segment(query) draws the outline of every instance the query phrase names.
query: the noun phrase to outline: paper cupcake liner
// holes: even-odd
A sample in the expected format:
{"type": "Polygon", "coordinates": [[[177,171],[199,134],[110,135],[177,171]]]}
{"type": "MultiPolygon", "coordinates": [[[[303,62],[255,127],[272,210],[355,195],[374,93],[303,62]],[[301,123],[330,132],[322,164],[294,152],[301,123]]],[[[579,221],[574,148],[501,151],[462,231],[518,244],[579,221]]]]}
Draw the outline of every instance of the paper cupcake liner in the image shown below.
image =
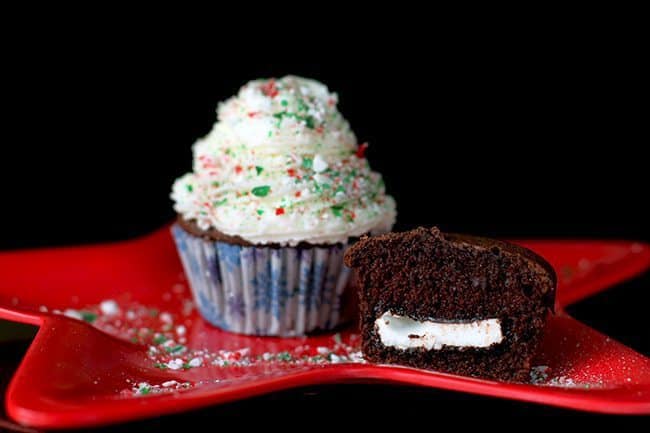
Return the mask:
{"type": "Polygon", "coordinates": [[[224,330],[251,335],[288,336],[302,335],[317,330],[330,330],[342,322],[342,298],[347,287],[351,271],[342,263],[346,245],[337,245],[325,247],[288,247],[278,248],[234,245],[225,242],[211,241],[190,234],[177,225],[173,225],[172,232],[199,311],[208,322],[224,330]]]}

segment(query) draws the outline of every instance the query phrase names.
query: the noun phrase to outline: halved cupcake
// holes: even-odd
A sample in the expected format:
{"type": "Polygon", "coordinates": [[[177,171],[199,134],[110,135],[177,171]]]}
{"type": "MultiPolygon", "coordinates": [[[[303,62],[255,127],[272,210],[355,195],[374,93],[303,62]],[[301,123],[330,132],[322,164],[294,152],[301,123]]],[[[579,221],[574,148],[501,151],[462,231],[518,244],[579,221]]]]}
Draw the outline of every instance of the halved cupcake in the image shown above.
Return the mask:
{"type": "Polygon", "coordinates": [[[346,264],[358,271],[363,353],[368,360],[380,363],[392,363],[459,374],[506,380],[526,380],[532,361],[542,336],[548,312],[553,310],[556,284],[556,277],[552,268],[544,259],[527,249],[501,241],[456,234],[443,234],[436,228],[420,228],[409,232],[389,234],[362,239],[348,250],[345,257],[346,264]]]}

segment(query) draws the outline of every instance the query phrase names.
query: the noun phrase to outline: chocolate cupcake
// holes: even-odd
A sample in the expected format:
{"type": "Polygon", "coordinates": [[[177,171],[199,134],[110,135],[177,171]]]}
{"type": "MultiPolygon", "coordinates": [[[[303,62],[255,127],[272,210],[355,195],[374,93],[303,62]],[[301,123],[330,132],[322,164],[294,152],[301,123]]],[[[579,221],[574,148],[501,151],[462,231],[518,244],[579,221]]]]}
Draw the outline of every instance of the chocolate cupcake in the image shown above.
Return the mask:
{"type": "Polygon", "coordinates": [[[319,82],[288,75],[282,79],[256,80],[243,86],[238,95],[219,105],[217,122],[210,133],[194,145],[194,171],[176,180],[172,195],[179,218],[172,231],[198,307],[204,318],[224,330],[255,335],[293,336],[336,327],[344,320],[341,313],[350,272],[343,264],[343,253],[351,240],[363,234],[391,230],[396,214],[394,200],[386,195],[381,175],[372,171],[364,155],[367,145],[359,145],[347,122],[337,110],[337,96],[319,82]]]}

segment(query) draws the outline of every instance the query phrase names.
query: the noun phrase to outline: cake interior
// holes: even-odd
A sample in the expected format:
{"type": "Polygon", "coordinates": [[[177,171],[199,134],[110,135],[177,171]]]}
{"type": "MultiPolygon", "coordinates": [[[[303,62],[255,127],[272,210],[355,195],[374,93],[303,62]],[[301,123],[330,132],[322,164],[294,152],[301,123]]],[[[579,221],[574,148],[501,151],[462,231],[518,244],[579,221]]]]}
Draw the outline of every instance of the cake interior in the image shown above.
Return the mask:
{"type": "Polygon", "coordinates": [[[362,334],[364,355],[372,362],[395,363],[466,375],[505,380],[525,380],[542,334],[546,317],[554,302],[555,276],[552,269],[544,260],[527,250],[507,243],[458,235],[444,235],[437,229],[421,229],[405,233],[393,234],[364,239],[349,250],[346,258],[347,264],[358,270],[362,334]]]}

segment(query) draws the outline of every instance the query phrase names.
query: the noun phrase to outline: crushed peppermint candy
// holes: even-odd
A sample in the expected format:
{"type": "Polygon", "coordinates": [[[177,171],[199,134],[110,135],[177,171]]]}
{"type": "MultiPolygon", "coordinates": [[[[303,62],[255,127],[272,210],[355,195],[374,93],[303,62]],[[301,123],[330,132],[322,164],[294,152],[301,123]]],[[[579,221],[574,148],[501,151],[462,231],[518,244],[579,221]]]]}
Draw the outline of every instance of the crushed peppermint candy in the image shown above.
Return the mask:
{"type": "Polygon", "coordinates": [[[171,360],[167,363],[165,364],[169,369],[174,370],[178,370],[182,368],[183,368],[184,363],[182,359],[178,358],[171,360]]]}
{"type": "MultiPolygon", "coordinates": [[[[180,308],[172,312],[132,302],[109,299],[95,305],[86,306],[82,309],[50,310],[55,314],[62,314],[77,320],[86,322],[106,333],[141,346],[146,360],[152,368],[169,374],[157,383],[143,381],[141,377],[126,377],[124,390],[119,392],[126,396],[143,396],[169,392],[181,391],[208,384],[225,384],[234,379],[250,372],[278,372],[304,366],[324,366],[348,363],[365,363],[360,347],[361,340],[358,334],[336,333],[328,337],[318,337],[315,344],[310,344],[311,338],[298,339],[295,343],[282,344],[282,349],[272,350],[273,344],[268,345],[265,352],[247,346],[224,349],[207,348],[194,339],[186,339],[198,318],[188,292],[177,288],[171,292],[180,308]],[[182,377],[189,371],[198,369],[209,377],[188,376],[189,381],[182,377]]],[[[603,383],[596,378],[586,380],[570,377],[566,371],[553,371],[548,365],[540,365],[532,368],[530,375],[530,383],[538,385],[588,389],[602,387],[603,383]]],[[[40,310],[48,310],[44,305],[40,310]]]]}
{"type": "Polygon", "coordinates": [[[100,305],[100,311],[105,315],[110,316],[118,314],[120,311],[119,307],[116,301],[111,299],[112,300],[106,300],[101,302],[100,305]]]}
{"type": "Polygon", "coordinates": [[[201,366],[203,362],[202,358],[196,357],[197,358],[192,358],[188,363],[189,366],[192,367],[197,367],[201,366]]]}

